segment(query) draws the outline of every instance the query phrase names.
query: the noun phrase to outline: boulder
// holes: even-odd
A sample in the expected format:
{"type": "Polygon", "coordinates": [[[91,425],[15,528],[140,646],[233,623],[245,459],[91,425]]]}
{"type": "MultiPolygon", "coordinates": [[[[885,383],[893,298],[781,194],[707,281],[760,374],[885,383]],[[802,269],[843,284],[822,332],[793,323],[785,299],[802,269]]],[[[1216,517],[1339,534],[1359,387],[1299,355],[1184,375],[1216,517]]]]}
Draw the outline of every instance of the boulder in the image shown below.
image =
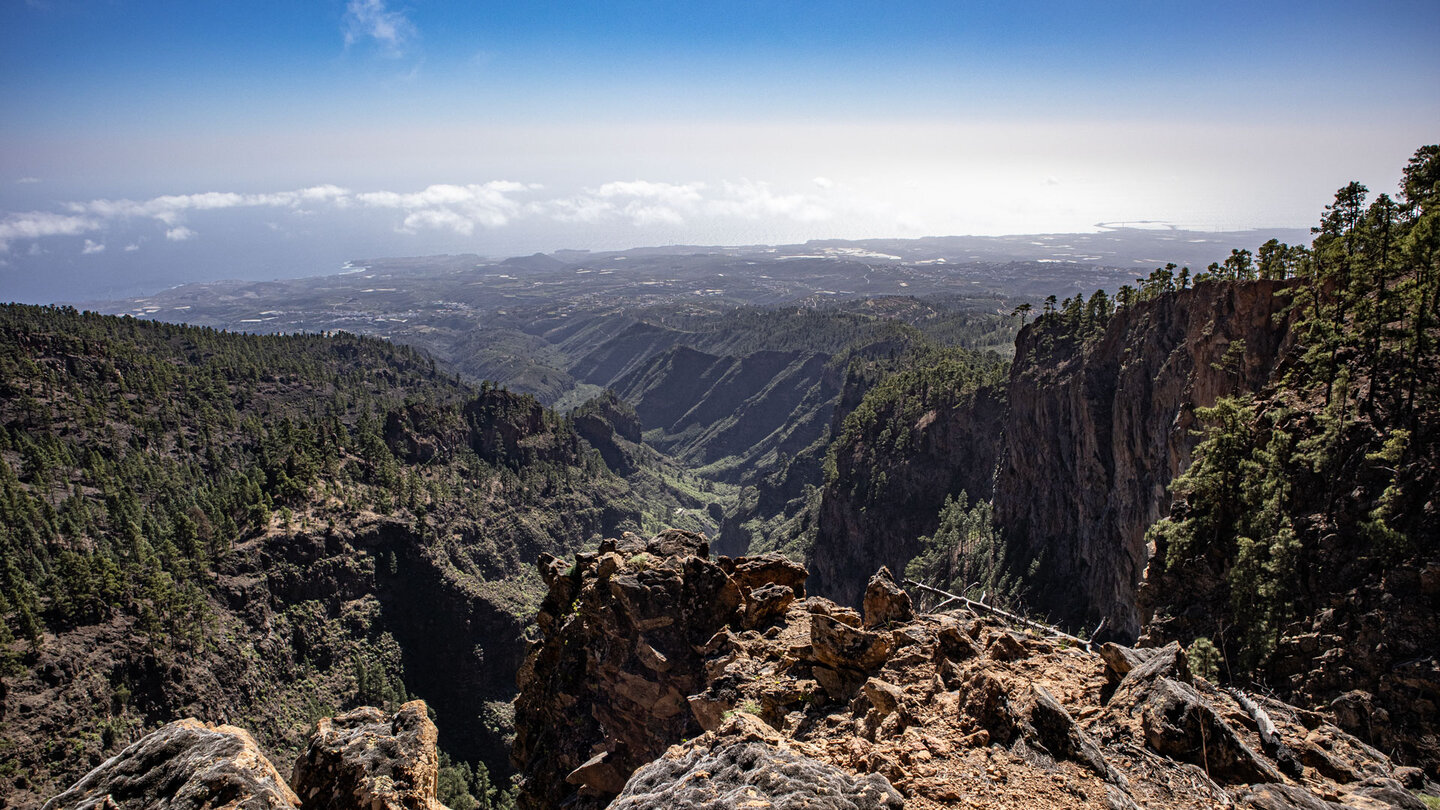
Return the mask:
{"type": "Polygon", "coordinates": [[[635,772],[609,810],[652,810],[656,808],[692,808],[696,810],[727,810],[731,808],[773,808],[777,810],[900,810],[905,805],[902,797],[883,776],[874,773],[859,778],[836,767],[791,751],[761,742],[725,739],[711,747],[699,744],[675,749],[635,772]]]}
{"type": "Polygon", "coordinates": [[[727,567],[727,571],[744,591],[763,585],[772,584],[782,586],[791,590],[796,598],[805,598],[805,584],[809,571],[802,565],[791,560],[776,552],[768,552],[757,556],[738,558],[732,561],[722,562],[722,567],[727,567]]]}
{"type": "Polygon", "coordinates": [[[1241,794],[1237,803],[1241,808],[1254,808],[1254,810],[1346,810],[1346,806],[1321,799],[1309,791],[1297,786],[1264,783],[1252,785],[1241,794]]]}
{"type": "Polygon", "coordinates": [[[991,672],[983,669],[974,672],[960,690],[961,700],[960,708],[966,727],[977,727],[987,732],[987,744],[992,739],[1003,744],[1009,744],[1021,727],[1021,719],[1012,704],[1005,684],[991,672]]]}
{"type": "Polygon", "coordinates": [[[882,567],[869,581],[863,599],[864,626],[868,629],[901,622],[907,622],[915,617],[910,597],[898,584],[888,567],[882,567]]]}
{"type": "Polygon", "coordinates": [[[1112,680],[1117,682],[1134,669],[1139,667],[1151,659],[1157,652],[1156,648],[1142,649],[1136,649],[1117,644],[1113,642],[1107,642],[1099,648],[1098,652],[1106,664],[1107,674],[1112,680]]]}
{"type": "Polygon", "coordinates": [[[891,634],[869,631],[849,626],[831,616],[812,613],[810,627],[812,652],[817,661],[833,668],[846,668],[865,671],[875,668],[885,661],[892,647],[891,634]]]}
{"type": "Polygon", "coordinates": [[[369,706],[319,721],[307,748],[295,762],[291,785],[301,800],[302,810],[341,810],[345,808],[366,808],[370,810],[445,810],[436,797],[438,773],[437,729],[429,719],[425,702],[417,700],[404,704],[396,714],[387,717],[381,710],[369,706]]]}
{"type": "Polygon", "coordinates": [[[1027,656],[1027,652],[1022,642],[1012,633],[1008,631],[1003,631],[992,635],[987,650],[988,656],[996,661],[1007,662],[1017,661],[1027,656]]]}
{"type": "Polygon", "coordinates": [[[705,558],[709,557],[709,542],[703,534],[675,529],[668,529],[647,540],[645,550],[654,557],[662,558],[694,556],[705,558]]]}
{"type": "Polygon", "coordinates": [[[246,731],[230,726],[205,724],[193,719],[183,719],[168,724],[148,734],[86,775],[77,784],[46,802],[43,810],[200,810],[243,807],[247,810],[264,810],[300,807],[299,800],[246,731]]]}
{"type": "Polygon", "coordinates": [[[943,620],[936,637],[936,647],[937,655],[951,661],[963,661],[977,656],[979,651],[971,637],[953,619],[948,621],[943,620]]]}
{"type": "Polygon", "coordinates": [[[1207,700],[1189,683],[1161,676],[1139,693],[1141,699],[1138,705],[1146,744],[1158,753],[1201,766],[1219,783],[1284,782],[1277,769],[1247,745],[1207,700]]]}
{"type": "Polygon", "coordinates": [[[1053,756],[1077,762],[1087,766],[1098,776],[1114,781],[1118,777],[1106,762],[1099,748],[1077,725],[1069,713],[1051,693],[1036,683],[1032,688],[1032,699],[1028,719],[1037,739],[1053,756]]]}
{"type": "Polygon", "coordinates": [[[617,766],[613,752],[605,751],[590,758],[568,774],[565,781],[570,784],[580,786],[582,789],[597,795],[612,795],[619,792],[625,784],[625,778],[617,766]]]}
{"type": "Polygon", "coordinates": [[[899,710],[904,702],[904,695],[902,691],[891,683],[875,678],[869,678],[863,686],[863,690],[872,707],[882,716],[888,715],[899,710]]]}
{"type": "Polygon", "coordinates": [[[743,623],[746,628],[752,629],[764,627],[783,615],[796,598],[793,588],[777,583],[772,583],[749,590],[745,600],[745,613],[743,623]]]}

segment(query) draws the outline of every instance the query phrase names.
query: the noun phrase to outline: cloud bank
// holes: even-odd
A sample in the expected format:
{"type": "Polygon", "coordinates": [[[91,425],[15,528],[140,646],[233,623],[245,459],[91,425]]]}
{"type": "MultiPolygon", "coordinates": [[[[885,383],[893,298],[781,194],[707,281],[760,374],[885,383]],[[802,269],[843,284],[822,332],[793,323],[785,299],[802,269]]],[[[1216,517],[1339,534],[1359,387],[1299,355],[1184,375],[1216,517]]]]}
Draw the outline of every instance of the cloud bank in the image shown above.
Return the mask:
{"type": "MultiPolygon", "coordinates": [[[[836,194],[831,184],[812,194],[781,191],[766,182],[742,180],[708,184],[703,182],[673,183],[635,179],[608,182],[567,194],[553,194],[540,184],[501,180],[478,184],[434,184],[418,191],[355,191],[331,184],[271,193],[210,192],[159,196],[144,200],[100,199],[63,203],[54,211],[12,212],[0,217],[0,252],[9,252],[13,243],[35,241],[51,237],[87,237],[82,252],[99,253],[104,245],[91,238],[121,226],[134,227],[152,223],[155,236],[174,243],[195,239],[203,227],[192,222],[193,216],[235,209],[274,209],[300,214],[355,211],[392,212],[395,232],[412,235],[435,232],[467,236],[503,228],[519,222],[597,225],[625,228],[679,227],[698,222],[783,220],[795,223],[819,223],[865,206],[859,201],[836,194]]],[[[132,241],[125,250],[138,250],[140,241],[132,241]]]]}

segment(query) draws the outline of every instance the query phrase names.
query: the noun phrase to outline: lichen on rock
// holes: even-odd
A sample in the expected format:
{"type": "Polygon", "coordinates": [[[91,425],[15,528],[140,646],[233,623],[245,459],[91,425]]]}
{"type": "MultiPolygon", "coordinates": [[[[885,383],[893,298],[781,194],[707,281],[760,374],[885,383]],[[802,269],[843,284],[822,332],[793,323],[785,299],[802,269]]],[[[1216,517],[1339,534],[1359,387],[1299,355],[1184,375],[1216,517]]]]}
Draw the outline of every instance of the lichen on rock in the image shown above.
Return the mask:
{"type": "Polygon", "coordinates": [[[193,719],[181,719],[168,724],[148,734],[90,772],[69,789],[46,802],[43,810],[218,810],[222,808],[244,808],[248,810],[274,810],[300,807],[299,800],[247,732],[234,726],[205,724],[193,719]]]}
{"type": "Polygon", "coordinates": [[[361,807],[371,810],[445,810],[436,797],[438,776],[437,729],[429,719],[425,702],[417,700],[406,703],[391,717],[373,707],[363,707],[335,717],[320,720],[306,750],[296,759],[291,786],[300,798],[303,810],[334,810],[361,807]]]}

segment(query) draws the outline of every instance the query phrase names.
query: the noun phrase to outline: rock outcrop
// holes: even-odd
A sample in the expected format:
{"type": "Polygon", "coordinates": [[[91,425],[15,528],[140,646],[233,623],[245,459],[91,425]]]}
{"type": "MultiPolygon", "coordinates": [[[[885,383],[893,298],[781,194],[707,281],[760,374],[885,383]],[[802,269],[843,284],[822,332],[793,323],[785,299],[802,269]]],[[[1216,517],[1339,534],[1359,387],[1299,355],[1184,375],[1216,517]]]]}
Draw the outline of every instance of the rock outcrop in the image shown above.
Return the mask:
{"type": "Polygon", "coordinates": [[[646,541],[632,534],[602,542],[597,553],[578,554],[573,567],[547,554],[540,559],[540,572],[550,590],[537,617],[543,637],[529,654],[519,673],[514,762],[521,771],[521,803],[528,807],[555,807],[578,791],[582,806],[598,807],[616,795],[630,774],[683,737],[700,733],[686,699],[704,687],[703,653],[713,636],[741,618],[751,597],[719,563],[709,558],[707,541],[700,536],[671,530],[646,541]]]}
{"type": "Polygon", "coordinates": [[[299,800],[247,732],[234,726],[205,724],[190,718],[171,722],[135,742],[44,805],[44,810],[200,810],[243,807],[247,810],[265,810],[300,807],[299,800]]]}
{"type": "Polygon", "coordinates": [[[335,717],[320,720],[306,750],[295,763],[292,780],[288,785],[247,732],[234,726],[204,724],[192,719],[177,720],[148,734],[44,805],[45,810],[354,810],[447,810],[436,797],[438,769],[437,734],[424,701],[407,702],[392,717],[373,707],[363,707],[335,717]]]}
{"type": "Polygon", "coordinates": [[[646,541],[630,536],[567,563],[544,558],[540,569],[552,589],[540,616],[543,633],[522,672],[515,763],[524,773],[521,801],[526,808],[692,806],[819,807],[839,795],[863,795],[854,806],[895,807],[892,788],[911,810],[962,805],[1119,808],[1300,807],[1418,807],[1405,785],[1423,786],[1419,772],[1401,768],[1320,716],[1267,698],[1219,689],[1193,673],[1179,645],[1139,651],[1112,645],[1101,654],[961,611],[900,618],[898,589],[880,575],[867,615],[816,597],[795,600],[763,626],[746,627],[746,597],[790,586],[735,574],[768,569],[747,559],[709,561],[701,537],[669,533],[646,541]],[[812,782],[809,792],[799,789],[800,773],[812,782]]]}
{"type": "Polygon", "coordinates": [[[959,391],[923,385],[895,402],[880,402],[872,431],[842,437],[832,449],[837,473],[827,484],[819,510],[817,539],[806,561],[814,573],[813,590],[846,604],[859,604],[867,579],[879,563],[899,573],[921,550],[918,538],[933,532],[946,497],[966,493],[970,501],[991,500],[1013,560],[1023,561],[1027,602],[1044,612],[1092,627],[1104,617],[1111,632],[1132,640],[1142,631],[1136,592],[1148,562],[1144,531],[1169,510],[1169,483],[1188,466],[1195,443],[1194,407],[1212,405],[1217,397],[1264,387],[1291,341],[1285,282],[1209,283],[1135,304],[1114,316],[1099,336],[1080,342],[1036,322],[1020,332],[1008,382],[959,391]],[[900,403],[921,399],[925,411],[919,419],[899,418],[900,403]],[[906,436],[904,453],[893,450],[900,435],[906,436]]]}
{"type": "Polygon", "coordinates": [[[351,807],[372,810],[445,810],[436,797],[438,773],[437,730],[429,719],[425,702],[417,700],[405,704],[392,717],[373,707],[363,707],[335,717],[320,720],[308,746],[295,763],[291,786],[302,802],[302,810],[344,810],[351,807]]]}
{"type": "Polygon", "coordinates": [[[873,774],[860,778],[836,767],[766,743],[726,739],[711,746],[702,743],[676,748],[637,771],[611,806],[612,810],[653,810],[657,808],[695,808],[699,810],[720,810],[743,807],[782,810],[901,810],[905,801],[883,777],[873,774]]]}

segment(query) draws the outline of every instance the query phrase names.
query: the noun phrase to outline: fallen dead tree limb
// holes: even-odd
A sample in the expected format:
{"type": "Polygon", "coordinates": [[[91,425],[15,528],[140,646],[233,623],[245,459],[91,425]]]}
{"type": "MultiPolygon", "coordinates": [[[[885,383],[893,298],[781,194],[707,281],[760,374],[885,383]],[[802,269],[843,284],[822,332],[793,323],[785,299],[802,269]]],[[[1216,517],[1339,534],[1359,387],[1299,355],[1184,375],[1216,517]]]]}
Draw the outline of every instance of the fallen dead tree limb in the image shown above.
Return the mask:
{"type": "Polygon", "coordinates": [[[1283,742],[1268,714],[1253,700],[1241,690],[1234,688],[1225,689],[1250,716],[1255,723],[1264,750],[1280,763],[1282,771],[1297,779],[1302,768],[1294,754],[1283,742]]]}
{"type": "Polygon", "coordinates": [[[1089,641],[1064,632],[1051,625],[1029,619],[966,597],[950,593],[906,578],[903,583],[946,598],[934,609],[938,611],[942,606],[957,602],[974,611],[991,615],[1016,624],[1039,631],[1048,635],[1069,640],[1088,650],[1092,649],[1089,641]]]}

